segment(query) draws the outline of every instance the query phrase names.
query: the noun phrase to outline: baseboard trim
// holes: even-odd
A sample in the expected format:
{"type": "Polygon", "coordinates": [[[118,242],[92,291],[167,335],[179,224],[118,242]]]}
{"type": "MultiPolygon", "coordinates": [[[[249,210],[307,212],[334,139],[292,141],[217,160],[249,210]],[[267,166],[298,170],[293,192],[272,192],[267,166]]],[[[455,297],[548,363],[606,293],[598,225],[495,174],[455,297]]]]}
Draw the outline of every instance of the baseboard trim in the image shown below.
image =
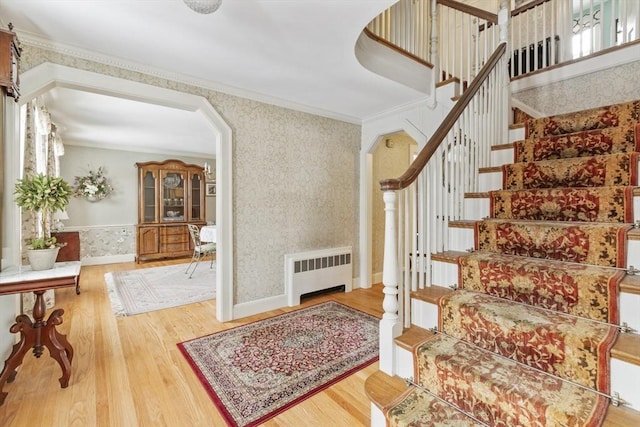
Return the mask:
{"type": "Polygon", "coordinates": [[[243,303],[233,305],[233,319],[236,320],[240,318],[286,307],[288,307],[286,295],[283,294],[275,296],[243,303]]]}
{"type": "Polygon", "coordinates": [[[94,257],[82,258],[81,262],[83,266],[94,265],[98,265],[118,263],[135,262],[135,254],[123,254],[121,255],[115,255],[94,257]]]}

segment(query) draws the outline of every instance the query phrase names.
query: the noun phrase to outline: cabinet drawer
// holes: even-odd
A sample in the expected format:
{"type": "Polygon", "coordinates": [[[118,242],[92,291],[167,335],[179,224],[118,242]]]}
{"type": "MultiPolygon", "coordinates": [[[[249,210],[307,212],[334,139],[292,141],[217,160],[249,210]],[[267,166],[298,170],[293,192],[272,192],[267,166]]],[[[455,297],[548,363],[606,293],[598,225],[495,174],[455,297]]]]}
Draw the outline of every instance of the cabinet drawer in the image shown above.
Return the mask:
{"type": "Polygon", "coordinates": [[[189,241],[189,237],[184,235],[171,235],[161,236],[161,241],[163,244],[170,243],[185,243],[189,241]]]}
{"type": "Polygon", "coordinates": [[[162,236],[183,235],[188,235],[188,230],[186,226],[185,225],[182,225],[178,226],[171,226],[161,227],[161,234],[162,236]]]}
{"type": "Polygon", "coordinates": [[[166,253],[178,252],[182,252],[189,251],[189,246],[188,244],[179,242],[180,243],[161,243],[161,252],[166,253]]]}

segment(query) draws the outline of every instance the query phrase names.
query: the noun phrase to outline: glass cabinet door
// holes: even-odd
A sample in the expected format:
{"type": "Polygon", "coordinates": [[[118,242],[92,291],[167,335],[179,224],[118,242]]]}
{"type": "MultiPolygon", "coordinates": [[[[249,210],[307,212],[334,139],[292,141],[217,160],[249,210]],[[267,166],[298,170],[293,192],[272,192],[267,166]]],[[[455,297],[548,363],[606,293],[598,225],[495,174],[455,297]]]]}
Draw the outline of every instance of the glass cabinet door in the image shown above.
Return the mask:
{"type": "Polygon", "coordinates": [[[203,179],[202,174],[198,173],[190,173],[190,200],[191,204],[190,209],[190,220],[196,221],[200,221],[204,220],[204,211],[203,206],[204,200],[203,179]]]}
{"type": "Polygon", "coordinates": [[[185,179],[183,172],[177,172],[161,170],[161,200],[162,206],[160,218],[162,222],[182,222],[186,220],[185,203],[185,179]]]}
{"type": "Polygon", "coordinates": [[[157,222],[156,187],[156,177],[153,171],[147,170],[143,171],[142,184],[142,200],[143,208],[142,217],[142,222],[147,223],[152,223],[157,222]]]}

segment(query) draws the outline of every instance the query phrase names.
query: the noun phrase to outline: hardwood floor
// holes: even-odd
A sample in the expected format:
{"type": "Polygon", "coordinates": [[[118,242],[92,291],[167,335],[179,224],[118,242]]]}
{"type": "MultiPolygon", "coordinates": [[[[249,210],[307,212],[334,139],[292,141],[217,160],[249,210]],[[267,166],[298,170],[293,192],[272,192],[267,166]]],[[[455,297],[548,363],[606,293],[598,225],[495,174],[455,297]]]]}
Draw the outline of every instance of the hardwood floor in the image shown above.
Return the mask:
{"type": "MultiPolygon", "coordinates": [[[[112,313],[104,281],[105,272],[172,264],[185,260],[147,263],[142,265],[129,263],[82,267],[81,276],[81,294],[76,296],[73,288],[56,291],[56,308],[64,308],[64,323],[58,327],[61,333],[66,334],[75,351],[69,388],[59,388],[60,367],[46,353],[39,359],[27,354],[14,382],[5,385],[4,390],[9,393],[0,411],[0,427],[36,426],[40,427],[95,426],[168,426],[177,427],[226,426],[209,396],[176,346],[180,342],[298,308],[286,308],[222,324],[215,319],[215,300],[117,319],[112,313]]],[[[379,368],[375,363],[269,420],[264,426],[368,426],[370,422],[370,404],[364,393],[364,380],[379,368]]],[[[382,313],[382,285],[376,285],[372,289],[316,296],[303,301],[302,306],[332,299],[380,317],[382,313]]]]}

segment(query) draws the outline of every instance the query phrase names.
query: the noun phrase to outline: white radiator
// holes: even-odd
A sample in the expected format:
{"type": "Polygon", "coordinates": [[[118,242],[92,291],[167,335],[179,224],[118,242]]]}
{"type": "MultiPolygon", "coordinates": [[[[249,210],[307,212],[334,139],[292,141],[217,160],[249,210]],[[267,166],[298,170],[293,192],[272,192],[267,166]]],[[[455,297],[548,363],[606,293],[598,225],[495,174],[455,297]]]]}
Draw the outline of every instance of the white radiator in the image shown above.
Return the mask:
{"type": "Polygon", "coordinates": [[[352,290],[352,247],[342,247],[285,255],[285,290],[289,306],[299,305],[301,295],[344,285],[346,293],[352,290]]]}

